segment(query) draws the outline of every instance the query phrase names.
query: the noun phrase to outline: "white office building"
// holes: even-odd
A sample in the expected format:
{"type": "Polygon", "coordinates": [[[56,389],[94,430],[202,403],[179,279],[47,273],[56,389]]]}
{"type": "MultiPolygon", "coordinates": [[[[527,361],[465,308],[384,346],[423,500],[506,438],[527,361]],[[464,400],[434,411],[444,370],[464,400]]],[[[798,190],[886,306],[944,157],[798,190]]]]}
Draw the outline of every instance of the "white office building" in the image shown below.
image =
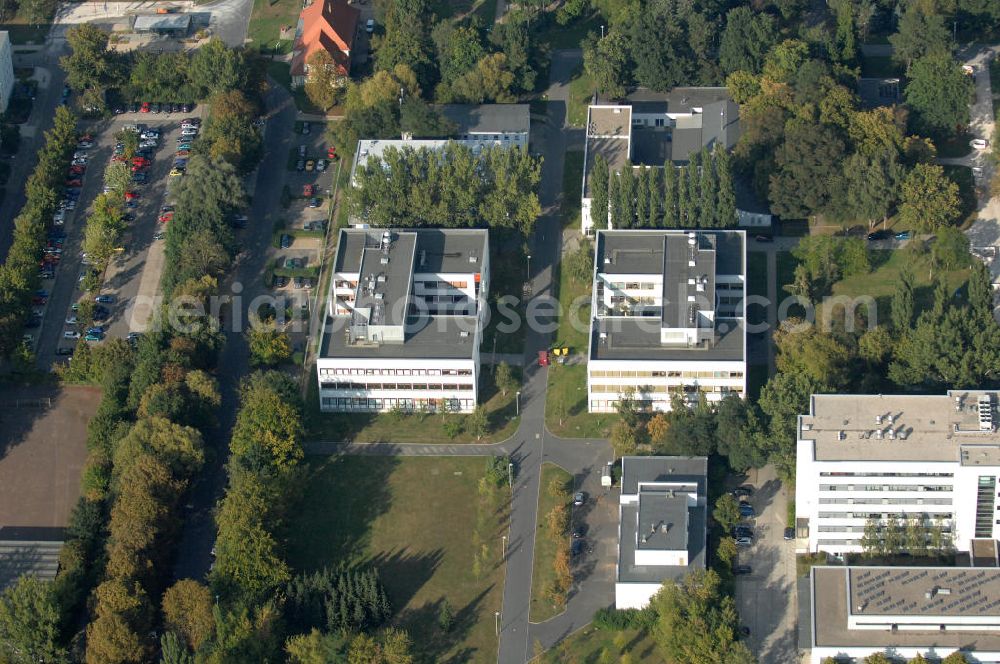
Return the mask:
{"type": "Polygon", "coordinates": [[[489,282],[489,248],[487,231],[471,229],[383,229],[355,228],[340,231],[320,354],[316,362],[321,410],[329,412],[377,412],[395,409],[458,412],[471,412],[477,404],[480,362],[479,348],[486,314],[489,282]]]}
{"type": "Polygon", "coordinates": [[[441,150],[451,141],[468,147],[476,154],[489,147],[529,149],[530,110],[527,104],[494,104],[472,105],[456,104],[438,106],[440,111],[454,126],[454,134],[448,138],[422,139],[408,136],[398,139],[363,139],[358,141],[351,176],[352,183],[356,183],[356,172],[372,158],[383,158],[387,150],[409,148],[415,150],[441,150]]]}
{"type": "Polygon", "coordinates": [[[812,395],[809,412],[798,418],[796,474],[796,523],[799,552],[860,552],[866,523],[873,517],[883,524],[916,519],[929,528],[941,529],[957,551],[993,550],[1000,535],[1000,506],[996,484],[1000,471],[1000,437],[995,420],[999,392],[954,390],[942,395],[812,395]]]}
{"type": "Polygon", "coordinates": [[[616,570],[615,603],[617,609],[639,609],[645,607],[666,581],[678,581],[691,570],[705,569],[706,531],[707,457],[623,456],[619,514],[620,524],[616,570]]]}
{"type": "Polygon", "coordinates": [[[7,31],[0,31],[0,112],[4,112],[7,110],[15,81],[13,66],[11,42],[7,31]]]}
{"type": "MultiPolygon", "coordinates": [[[[730,150],[739,138],[739,107],[730,97],[727,89],[720,87],[676,88],[665,94],[642,90],[636,92],[624,103],[598,103],[588,107],[585,144],[581,210],[583,232],[590,233],[597,229],[610,228],[609,211],[598,212],[591,209],[590,175],[596,155],[600,155],[607,161],[610,173],[619,172],[628,162],[637,168],[662,168],[667,163],[679,166],[687,164],[692,153],[698,152],[704,147],[710,150],[719,145],[730,150]]],[[[763,225],[763,217],[752,217],[755,225],[763,225]]],[[[742,225],[752,218],[743,216],[739,220],[742,225]]],[[[738,220],[722,220],[721,227],[738,220]]]]}
{"type": "Polygon", "coordinates": [[[692,405],[703,395],[713,403],[731,394],[744,397],[746,390],[746,339],[743,308],[746,280],[745,232],[736,230],[718,231],[648,230],[599,230],[596,234],[587,389],[589,412],[614,412],[622,395],[630,388],[642,408],[667,412],[676,393],[692,405]]]}
{"type": "Polygon", "coordinates": [[[807,586],[800,588],[800,647],[809,651],[811,664],[821,664],[831,658],[838,662],[861,662],[867,657],[880,652],[894,661],[904,662],[920,655],[936,663],[955,652],[961,652],[968,661],[983,664],[1000,664],[1000,572],[999,568],[832,566],[812,568],[807,586]]]}

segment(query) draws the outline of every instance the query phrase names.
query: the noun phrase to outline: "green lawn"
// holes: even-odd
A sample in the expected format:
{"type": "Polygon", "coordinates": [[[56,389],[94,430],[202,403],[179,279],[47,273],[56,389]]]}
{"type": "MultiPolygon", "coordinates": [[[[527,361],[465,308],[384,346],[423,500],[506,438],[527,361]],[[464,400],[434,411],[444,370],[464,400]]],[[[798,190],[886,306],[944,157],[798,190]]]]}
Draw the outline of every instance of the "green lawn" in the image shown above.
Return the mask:
{"type": "Polygon", "coordinates": [[[565,153],[563,177],[563,198],[560,208],[560,216],[563,229],[569,226],[579,228],[581,224],[581,194],[584,159],[584,153],[580,150],[572,150],[565,153]]]}
{"type": "Polygon", "coordinates": [[[413,643],[417,662],[487,662],[496,660],[497,642],[494,630],[494,612],[501,609],[505,566],[502,562],[501,536],[507,533],[509,493],[506,486],[481,493],[477,488],[486,468],[484,457],[349,457],[311,458],[306,466],[301,503],[292,510],[287,529],[289,562],[296,571],[308,571],[341,564],[376,565],[395,613],[394,624],[408,631],[413,643]],[[447,633],[438,626],[439,609],[446,598],[454,612],[454,626],[447,633]]]}
{"type": "Polygon", "coordinates": [[[553,562],[559,546],[568,546],[570,542],[564,537],[556,541],[549,536],[546,521],[547,514],[559,503],[549,492],[548,488],[554,480],[560,480],[569,492],[572,488],[572,475],[560,466],[547,462],[542,465],[540,480],[540,488],[537,512],[537,526],[535,539],[529,620],[533,622],[543,622],[560,613],[561,609],[545,599],[545,589],[555,577],[553,562]]]}
{"type": "Polygon", "coordinates": [[[591,77],[583,71],[582,66],[569,83],[569,93],[567,113],[567,123],[572,126],[583,127],[586,122],[587,108],[591,101],[594,90],[594,85],[591,77]]]}
{"type": "MultiPolygon", "coordinates": [[[[446,422],[457,420],[462,421],[468,416],[457,414],[349,413],[320,413],[318,403],[318,386],[315,379],[315,368],[309,370],[309,383],[305,421],[307,440],[332,441],[412,443],[487,443],[503,441],[513,435],[519,424],[519,418],[516,414],[515,391],[510,391],[506,396],[497,391],[493,383],[492,367],[483,364],[480,376],[480,402],[484,403],[490,423],[490,432],[479,441],[464,430],[452,439],[445,431],[446,422]]],[[[512,367],[513,374],[520,379],[519,368],[512,367]]]]}
{"type": "MultiPolygon", "coordinates": [[[[767,253],[750,251],[747,255],[748,278],[747,287],[747,297],[754,295],[767,298],[767,253]]],[[[757,304],[747,308],[748,323],[753,324],[764,322],[766,318],[766,308],[757,304]]]]}
{"type": "Polygon", "coordinates": [[[629,629],[620,631],[602,629],[590,625],[562,640],[555,648],[544,654],[540,660],[544,664],[598,664],[602,662],[621,662],[623,654],[628,653],[631,664],[658,664],[664,661],[651,637],[644,631],[629,629]]]}
{"type": "Polygon", "coordinates": [[[567,347],[572,355],[580,354],[585,355],[588,351],[591,291],[591,281],[584,283],[569,274],[569,267],[565,258],[559,262],[559,278],[555,295],[558,297],[560,309],[559,325],[552,347],[567,347]]]}
{"type": "Polygon", "coordinates": [[[291,51],[292,40],[279,40],[282,27],[290,27],[294,31],[300,13],[303,7],[301,2],[294,0],[254,0],[248,31],[248,35],[252,47],[265,54],[276,53],[283,54],[291,51]]]}
{"type": "Polygon", "coordinates": [[[606,438],[610,435],[611,427],[618,418],[617,413],[592,414],[587,412],[586,364],[562,365],[556,363],[549,366],[546,399],[546,427],[555,435],[566,438],[606,438]]]}
{"type": "Polygon", "coordinates": [[[490,299],[491,313],[489,323],[484,333],[480,351],[485,354],[493,352],[523,354],[526,328],[524,299],[522,291],[527,273],[527,260],[524,253],[525,244],[523,235],[511,229],[498,229],[490,233],[490,299]],[[515,314],[518,318],[516,324],[510,320],[515,314]],[[503,306],[497,303],[504,298],[503,306]]]}
{"type": "Polygon", "coordinates": [[[974,179],[970,168],[965,166],[947,166],[943,166],[945,174],[959,185],[961,204],[962,225],[969,223],[976,217],[978,203],[975,188],[974,179]]]}
{"type": "Polygon", "coordinates": [[[536,40],[541,44],[553,49],[569,49],[580,48],[583,40],[590,31],[599,35],[601,24],[606,22],[597,11],[590,15],[578,20],[567,26],[561,26],[553,21],[549,28],[544,32],[537,35],[536,40]]]}
{"type": "MultiPolygon", "coordinates": [[[[917,255],[904,249],[898,250],[878,250],[870,252],[872,257],[872,264],[877,266],[875,270],[868,274],[854,276],[840,281],[833,286],[833,294],[855,297],[868,295],[875,298],[881,318],[888,318],[889,302],[899,280],[899,273],[905,267],[909,267],[914,273],[914,298],[917,311],[929,306],[933,303],[934,283],[932,277],[937,278],[937,273],[932,274],[929,254],[917,255]]],[[[949,288],[953,291],[961,287],[968,279],[969,270],[953,270],[945,273],[949,288]]]]}

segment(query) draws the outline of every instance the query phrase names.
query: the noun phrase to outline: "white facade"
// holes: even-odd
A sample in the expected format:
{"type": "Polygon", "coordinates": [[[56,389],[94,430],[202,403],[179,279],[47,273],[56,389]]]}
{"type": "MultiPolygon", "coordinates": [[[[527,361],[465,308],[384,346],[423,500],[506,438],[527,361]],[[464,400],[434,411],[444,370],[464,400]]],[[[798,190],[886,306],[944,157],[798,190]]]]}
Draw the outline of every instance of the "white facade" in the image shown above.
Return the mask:
{"type": "MultiPolygon", "coordinates": [[[[323,348],[316,362],[321,410],[329,412],[380,412],[392,410],[439,412],[473,412],[477,402],[480,361],[479,347],[485,320],[489,282],[489,251],[486,231],[462,229],[392,231],[395,243],[402,245],[396,254],[387,254],[383,265],[376,260],[340,256],[362,248],[358,235],[379,235],[383,230],[354,229],[342,231],[330,291],[323,348]],[[380,267],[392,265],[401,274],[375,272],[380,267]]],[[[376,242],[363,251],[380,253],[376,242]]]]}
{"type": "Polygon", "coordinates": [[[12,57],[11,44],[8,31],[0,31],[0,112],[6,112],[12,92],[15,80],[12,57]]]}
{"type": "Polygon", "coordinates": [[[634,230],[630,231],[598,231],[592,306],[592,324],[587,382],[589,412],[614,412],[622,395],[630,389],[643,408],[668,412],[674,395],[680,395],[693,404],[702,396],[715,403],[730,395],[744,396],[746,392],[746,340],[743,322],[743,302],[745,298],[745,234],[741,231],[698,232],[634,230]],[[693,241],[698,243],[698,257],[687,260],[683,254],[693,241]],[[669,243],[682,244],[677,260],[662,257],[675,253],[669,243]],[[725,260],[716,261],[718,251],[732,254],[725,260]],[[726,237],[729,246],[716,248],[715,243],[726,237]]]}
{"type": "Polygon", "coordinates": [[[670,457],[666,456],[622,457],[621,493],[619,499],[619,535],[615,581],[615,605],[617,609],[642,609],[666,582],[677,580],[693,569],[705,569],[707,461],[706,457],[670,457]]]}
{"type": "Polygon", "coordinates": [[[1000,472],[1000,437],[992,420],[998,399],[997,392],[950,391],[945,395],[813,395],[809,413],[799,417],[796,468],[796,509],[799,552],[859,553],[866,523],[873,517],[880,521],[917,519],[927,527],[940,528],[957,551],[969,551],[974,539],[1000,539],[1000,501],[997,496],[1000,472]]]}

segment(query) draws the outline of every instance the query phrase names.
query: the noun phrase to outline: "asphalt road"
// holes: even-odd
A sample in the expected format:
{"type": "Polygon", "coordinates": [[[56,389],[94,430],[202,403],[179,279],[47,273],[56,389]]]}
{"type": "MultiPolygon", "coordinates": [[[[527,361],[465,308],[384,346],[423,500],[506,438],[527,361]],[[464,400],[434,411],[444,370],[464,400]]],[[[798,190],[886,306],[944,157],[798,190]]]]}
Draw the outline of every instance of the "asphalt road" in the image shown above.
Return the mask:
{"type": "MultiPolygon", "coordinates": [[[[268,293],[260,277],[268,261],[273,225],[280,211],[280,198],[288,152],[294,141],[295,106],[289,92],[274,84],[267,98],[267,122],[264,139],[264,154],[257,172],[256,185],[249,214],[250,223],[241,233],[240,242],[242,251],[232,271],[231,277],[220,290],[224,293],[238,294],[228,320],[247,320],[248,305],[254,297],[268,293]]],[[[211,552],[216,536],[213,508],[224,492],[226,477],[224,466],[228,453],[228,442],[239,404],[238,386],[240,381],[249,371],[248,352],[242,330],[234,330],[232,325],[226,325],[226,342],[218,363],[218,376],[222,398],[218,426],[205,437],[208,451],[205,467],[190,492],[188,508],[174,570],[176,578],[203,578],[211,567],[211,552]]]]}

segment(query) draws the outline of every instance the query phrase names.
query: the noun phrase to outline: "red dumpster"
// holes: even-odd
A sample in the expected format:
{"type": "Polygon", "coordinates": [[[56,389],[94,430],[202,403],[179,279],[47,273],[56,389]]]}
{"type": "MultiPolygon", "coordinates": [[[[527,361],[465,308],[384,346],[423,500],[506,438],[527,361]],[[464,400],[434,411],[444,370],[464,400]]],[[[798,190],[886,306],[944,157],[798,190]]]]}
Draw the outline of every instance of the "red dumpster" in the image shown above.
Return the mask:
{"type": "Polygon", "coordinates": [[[549,362],[548,351],[538,351],[538,360],[539,366],[548,366],[549,362]]]}

